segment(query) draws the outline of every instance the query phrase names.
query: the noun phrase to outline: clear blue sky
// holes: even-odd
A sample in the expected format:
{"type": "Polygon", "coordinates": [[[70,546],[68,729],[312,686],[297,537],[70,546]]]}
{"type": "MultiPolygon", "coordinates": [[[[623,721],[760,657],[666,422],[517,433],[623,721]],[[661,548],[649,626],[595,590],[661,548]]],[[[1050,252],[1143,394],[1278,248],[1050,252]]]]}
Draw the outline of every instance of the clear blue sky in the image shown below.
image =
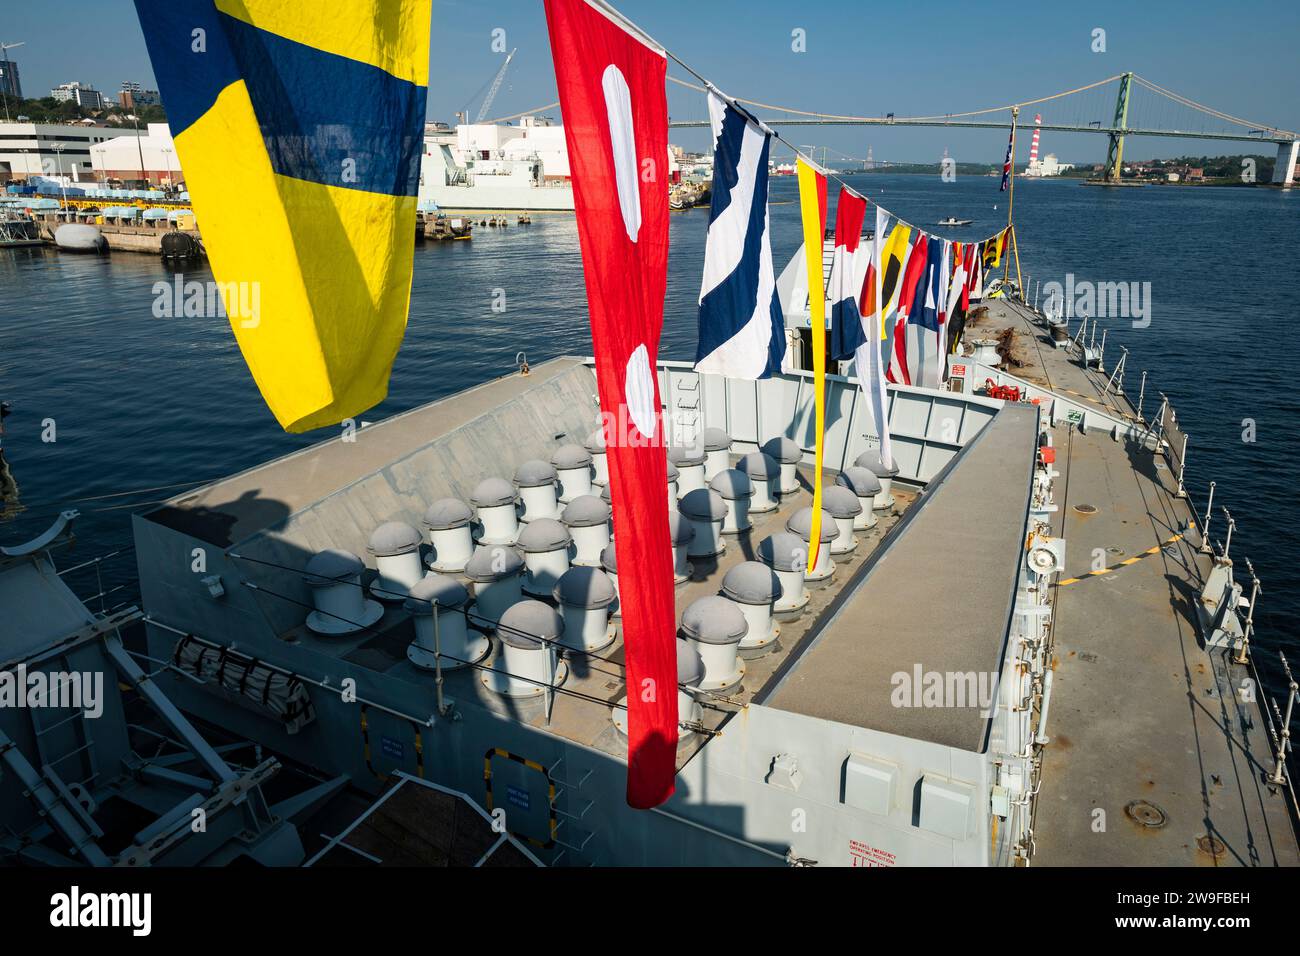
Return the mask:
{"type": "MultiPolygon", "coordinates": [[[[884,4],[845,0],[623,0],[619,7],[673,51],[732,95],[804,109],[859,115],[932,115],[983,108],[1044,96],[1130,70],[1194,100],[1238,116],[1288,129],[1300,128],[1295,46],[1300,34],[1300,5],[1272,0],[1241,7],[1191,0],[1180,2],[951,2],[903,0],[884,4]],[[807,53],[791,51],[791,31],[806,30],[807,53]],[[1106,30],[1106,53],[1092,52],[1094,28],[1106,30]]],[[[434,0],[429,117],[448,120],[493,76],[503,56],[490,49],[492,29],[505,29],[507,46],[520,48],[491,112],[496,117],[552,102],[556,97],[541,0],[434,0]]],[[[151,85],[152,75],[133,4],[127,0],[6,0],[0,41],[27,43],[10,54],[19,62],[26,95],[44,95],[57,83],[80,79],[111,93],[127,78],[151,85]]],[[[861,157],[870,143],[877,160],[936,161],[946,147],[958,161],[998,162],[1005,147],[1005,135],[982,131],[818,127],[787,134],[798,143],[823,145],[861,157]]],[[[1036,107],[1048,122],[1109,121],[1114,96],[1107,90],[1036,107]]],[[[1129,158],[1244,151],[1245,144],[1131,138],[1125,150],[1129,158]]],[[[1056,152],[1062,161],[1096,162],[1104,158],[1104,137],[1044,134],[1043,152],[1056,152]]],[[[702,96],[669,85],[670,112],[675,119],[703,119],[702,96]]],[[[1141,117],[1184,128],[1205,130],[1180,106],[1141,117]]],[[[702,134],[673,130],[672,140],[693,149],[703,145],[702,134]]],[[[1021,163],[1027,158],[1027,141],[1017,153],[1021,163]]]]}

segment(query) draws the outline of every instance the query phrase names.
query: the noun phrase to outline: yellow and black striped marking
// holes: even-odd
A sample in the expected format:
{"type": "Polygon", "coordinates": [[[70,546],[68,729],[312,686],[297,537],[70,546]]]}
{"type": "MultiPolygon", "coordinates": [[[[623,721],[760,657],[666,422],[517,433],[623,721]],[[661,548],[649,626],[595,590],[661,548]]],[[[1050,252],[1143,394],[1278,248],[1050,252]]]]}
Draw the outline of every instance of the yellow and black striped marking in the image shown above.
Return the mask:
{"type": "MultiPolygon", "coordinates": [[[[366,767],[380,782],[387,782],[390,775],[377,770],[373,765],[369,735],[369,727],[366,704],[360,704],[360,723],[363,746],[363,754],[366,767]]],[[[414,748],[416,756],[417,777],[424,779],[424,771],[423,748],[421,727],[414,722],[410,722],[414,732],[414,748]]]]}
{"type": "Polygon", "coordinates": [[[556,807],[556,786],[547,769],[537,762],[512,753],[501,748],[489,748],[484,755],[484,773],[486,796],[486,808],[490,814],[494,810],[492,758],[499,757],[509,759],[543,775],[547,783],[549,819],[549,839],[544,842],[529,835],[510,831],[514,836],[519,837],[542,849],[550,849],[555,845],[558,822],[556,807]]]}
{"type": "Polygon", "coordinates": [[[1177,533],[1160,544],[1149,549],[1137,555],[1121,561],[1114,565],[1097,570],[1084,573],[1078,576],[1064,579],[1058,582],[1058,587],[1073,584],[1090,577],[1102,576],[1113,572],[1121,568],[1135,563],[1160,551],[1166,546],[1183,538],[1184,533],[1177,533]]]}

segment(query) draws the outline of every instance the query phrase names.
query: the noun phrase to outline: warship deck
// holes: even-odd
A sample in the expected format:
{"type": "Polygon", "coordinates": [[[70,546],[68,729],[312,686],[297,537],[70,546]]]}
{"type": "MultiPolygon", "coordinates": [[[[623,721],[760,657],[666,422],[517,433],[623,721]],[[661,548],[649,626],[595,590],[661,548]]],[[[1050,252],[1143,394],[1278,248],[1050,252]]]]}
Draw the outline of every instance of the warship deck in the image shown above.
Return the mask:
{"type": "MultiPolygon", "coordinates": [[[[547,732],[625,759],[627,741],[611,722],[614,706],[626,695],[622,630],[611,645],[590,654],[563,651],[560,690],[555,694],[548,720],[543,699],[506,698],[486,688],[483,677],[499,667],[499,645],[478,665],[445,672],[445,693],[453,700],[478,706],[547,732]]],[[[820,586],[808,585],[809,602],[796,619],[778,619],[779,639],[756,657],[742,651],[745,671],[740,683],[725,690],[702,695],[704,706],[702,724],[708,733],[683,733],[677,757],[682,767],[733,714],[743,709],[802,648],[801,642],[827,615],[840,595],[916,497],[916,492],[895,485],[893,510],[880,514],[876,528],[858,534],[858,546],[852,554],[836,556],[834,577],[820,586]]],[[[405,650],[415,637],[411,618],[401,607],[388,607],[383,618],[368,634],[354,639],[322,638],[300,625],[280,635],[281,639],[337,656],[344,660],[427,688],[432,674],[409,663],[405,650]]],[[[794,512],[811,504],[811,469],[800,468],[800,491],[782,497],[779,510],[751,516],[752,528],[746,532],[725,536],[726,552],[711,559],[692,559],[693,577],[676,588],[676,616],[698,598],[718,593],[726,572],[743,561],[756,559],[755,548],[766,536],[785,530],[785,523],[794,512]]],[[[824,480],[834,481],[834,475],[828,472],[824,480]]]]}
{"type": "MultiPolygon", "coordinates": [[[[1261,706],[1239,693],[1254,671],[1232,662],[1232,650],[1204,647],[1195,609],[1211,560],[1200,552],[1189,499],[1177,497],[1178,481],[1161,456],[1100,431],[1084,432],[1063,422],[1053,430],[1058,471],[1054,533],[1066,537],[1066,569],[1058,578],[1054,619],[1054,678],[1034,835],[1038,865],[1267,866],[1300,864],[1288,795],[1264,783],[1273,758],[1261,706]],[[1095,554],[1104,555],[1108,573],[1092,574],[1095,554]]],[[[1136,419],[1136,411],[1126,397],[1105,394],[1105,377],[1083,367],[1075,350],[1055,350],[1045,330],[1017,306],[995,300],[978,330],[1015,329],[1015,355],[1026,363],[1012,373],[1120,418],[1136,419]]]]}
{"type": "Polygon", "coordinates": [[[853,591],[784,678],[762,702],[788,711],[978,752],[984,751],[991,721],[984,705],[972,699],[967,706],[899,707],[892,700],[891,687],[896,674],[910,675],[918,664],[922,671],[997,675],[1001,670],[1009,624],[1014,609],[1016,572],[1023,555],[1023,525],[1029,506],[1038,430],[1036,410],[1008,405],[990,422],[959,459],[960,465],[940,474],[926,489],[926,507],[913,509],[904,519],[907,529],[885,544],[860,586],[853,591]]]}

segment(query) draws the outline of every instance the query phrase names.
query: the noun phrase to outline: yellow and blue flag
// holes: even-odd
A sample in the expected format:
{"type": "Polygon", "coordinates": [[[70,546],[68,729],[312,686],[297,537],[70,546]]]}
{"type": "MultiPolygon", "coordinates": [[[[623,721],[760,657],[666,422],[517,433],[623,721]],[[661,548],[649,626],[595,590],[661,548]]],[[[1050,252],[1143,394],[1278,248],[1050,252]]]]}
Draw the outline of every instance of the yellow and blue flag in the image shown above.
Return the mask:
{"type": "Polygon", "coordinates": [[[265,400],[285,430],[299,432],[342,421],[382,401],[405,328],[410,294],[417,194],[426,102],[432,0],[136,0],[136,5],[199,228],[239,346],[265,400]]]}

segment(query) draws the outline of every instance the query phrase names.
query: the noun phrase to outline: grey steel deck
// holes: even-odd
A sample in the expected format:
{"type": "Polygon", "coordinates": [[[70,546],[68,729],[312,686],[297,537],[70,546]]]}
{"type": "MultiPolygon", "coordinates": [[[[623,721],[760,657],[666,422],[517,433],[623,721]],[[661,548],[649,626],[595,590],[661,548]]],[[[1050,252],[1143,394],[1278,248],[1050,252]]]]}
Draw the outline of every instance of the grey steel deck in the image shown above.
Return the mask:
{"type": "MultiPolygon", "coordinates": [[[[1066,581],[1092,569],[1096,548],[1108,567],[1158,546],[1163,549],[1117,570],[1056,587],[1054,681],[1035,830],[1036,862],[1045,865],[1298,865],[1300,856],[1285,794],[1267,787],[1262,779],[1272,754],[1258,704],[1243,701],[1238,691],[1252,672],[1231,662],[1230,650],[1206,650],[1197,628],[1195,606],[1210,560],[1198,553],[1196,532],[1167,544],[1193,521],[1188,500],[1176,497],[1177,481],[1160,456],[1096,432],[1084,434],[1063,424],[1053,430],[1058,457],[1056,533],[1067,538],[1066,581]],[[1166,816],[1162,827],[1145,827],[1139,820],[1152,814],[1135,802],[1154,804],[1166,816]],[[1095,505],[1096,514],[1079,513],[1075,506],[1095,505]]],[[[1012,370],[1021,377],[1086,398],[1101,408],[1133,418],[1134,408],[1125,398],[1103,395],[1103,380],[1048,344],[1045,332],[1006,304],[995,303],[981,329],[1014,326],[1027,367],[1012,370]]]]}
{"type": "Polygon", "coordinates": [[[1037,437],[1037,410],[1008,404],[911,508],[898,537],[887,543],[861,583],[764,702],[779,709],[978,752],[983,750],[989,721],[977,699],[968,706],[893,706],[893,675],[911,675],[916,664],[925,672],[996,675],[1000,673],[1024,547],[1022,530],[1028,512],[1037,437]]]}
{"type": "MultiPolygon", "coordinates": [[[[483,668],[497,668],[498,647],[480,666],[445,673],[445,686],[448,696],[619,757],[626,756],[626,741],[611,724],[611,707],[626,694],[622,633],[612,645],[592,655],[566,652],[567,672],[548,721],[541,701],[510,700],[486,689],[479,679],[483,668]]],[[[917,494],[898,487],[894,513],[881,516],[876,529],[860,534],[858,550],[836,562],[835,577],[823,587],[809,587],[810,600],[798,619],[778,622],[780,637],[765,653],[745,660],[746,673],[740,684],[712,698],[704,709],[703,725],[714,731],[752,699],[799,647],[802,637],[818,623],[917,494]]],[[[320,638],[301,624],[280,635],[280,638],[421,686],[428,686],[431,675],[408,662],[405,649],[415,637],[410,617],[401,607],[388,607],[383,619],[366,636],[354,639],[320,638]]],[[[801,469],[801,491],[783,497],[779,511],[752,516],[753,528],[744,534],[726,536],[726,553],[713,559],[694,559],[695,577],[676,588],[676,617],[696,598],[718,593],[725,573],[743,560],[754,560],[757,544],[771,534],[784,530],[789,515],[811,503],[811,469],[801,469]]],[[[708,739],[700,735],[684,734],[678,762],[682,766],[708,739]]],[[[834,473],[826,473],[825,480],[834,481],[834,473]]]]}

